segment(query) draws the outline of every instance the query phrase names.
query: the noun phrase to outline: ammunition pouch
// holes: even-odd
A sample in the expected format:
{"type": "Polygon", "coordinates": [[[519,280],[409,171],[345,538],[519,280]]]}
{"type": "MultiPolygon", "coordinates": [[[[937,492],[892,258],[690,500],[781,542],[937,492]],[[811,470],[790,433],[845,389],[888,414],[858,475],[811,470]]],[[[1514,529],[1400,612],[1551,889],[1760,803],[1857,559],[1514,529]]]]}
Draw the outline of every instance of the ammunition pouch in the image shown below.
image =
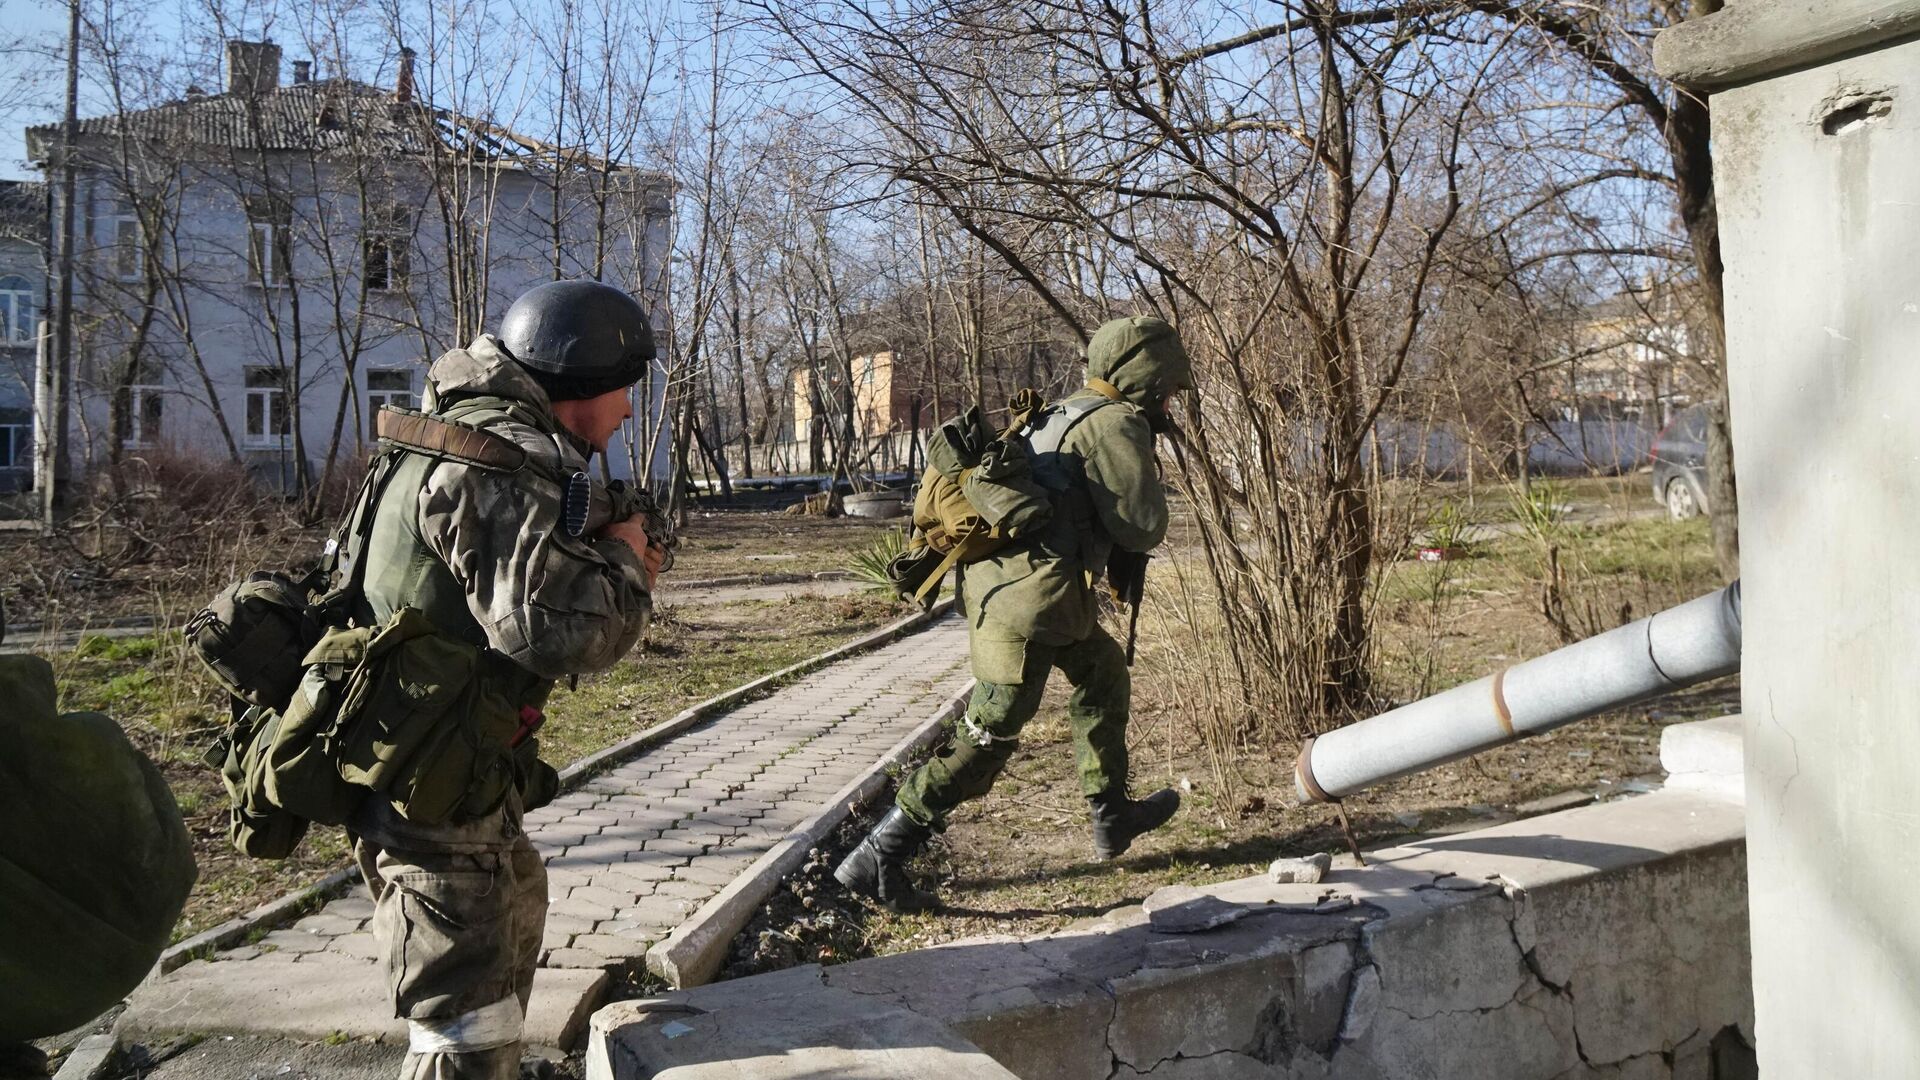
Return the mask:
{"type": "Polygon", "coordinates": [[[303,673],[282,712],[255,705],[241,709],[205,760],[220,769],[230,802],[229,838],[241,853],[262,858],[287,858],[311,824],[346,825],[364,798],[382,796],[407,820],[429,825],[492,813],[511,789],[519,789],[524,809],[543,807],[558,793],[558,773],[538,758],[538,740],[525,736],[521,699],[538,685],[537,678],[502,675],[479,648],[439,633],[417,609],[404,608],[382,626],[331,629],[303,656],[303,673]]]}
{"type": "Polygon", "coordinates": [[[219,771],[229,800],[228,838],[235,848],[249,857],[281,860],[291,855],[309,827],[309,819],[279,807],[267,796],[267,752],[273,743],[279,720],[278,714],[260,705],[240,707],[222,736],[209,748],[203,760],[219,771]]]}
{"type": "Polygon", "coordinates": [[[301,658],[325,631],[321,615],[309,597],[325,586],[315,571],[299,579],[278,571],[256,571],[222,591],[188,621],[184,631],[187,642],[215,678],[230,694],[242,701],[276,711],[285,707],[302,675],[301,658]]]}
{"type": "Polygon", "coordinates": [[[368,790],[383,796],[409,821],[429,825],[492,813],[516,783],[538,789],[545,778],[536,775],[537,750],[532,739],[513,745],[521,726],[521,696],[536,684],[530,675],[521,687],[479,648],[441,633],[417,610],[404,607],[382,626],[330,630],[305,657],[306,672],[289,707],[270,764],[276,803],[318,821],[342,823],[368,790]]]}

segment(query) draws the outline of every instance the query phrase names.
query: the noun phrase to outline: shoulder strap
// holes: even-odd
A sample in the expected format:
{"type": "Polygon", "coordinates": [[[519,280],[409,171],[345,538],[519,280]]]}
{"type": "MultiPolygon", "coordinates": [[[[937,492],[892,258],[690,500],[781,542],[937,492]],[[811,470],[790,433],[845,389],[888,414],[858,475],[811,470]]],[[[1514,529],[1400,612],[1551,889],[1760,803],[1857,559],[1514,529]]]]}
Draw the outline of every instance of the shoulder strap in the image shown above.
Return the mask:
{"type": "Polygon", "coordinates": [[[506,438],[468,425],[452,423],[419,411],[386,406],[376,415],[375,428],[382,453],[370,464],[351,509],[329,542],[321,569],[330,590],[317,604],[331,610],[360,596],[366,573],[365,551],[372,531],[376,509],[388,483],[408,453],[451,460],[490,470],[508,472],[524,467],[530,457],[524,449],[506,438]],[[347,564],[347,581],[337,580],[342,560],[347,564]]]}
{"type": "Polygon", "coordinates": [[[1095,398],[1075,397],[1048,407],[1057,411],[1065,420],[1059,424],[1043,423],[1036,426],[1030,446],[1037,453],[1045,453],[1058,450],[1063,444],[1068,433],[1089,415],[1118,402],[1117,398],[1103,396],[1095,398]]]}
{"type": "Polygon", "coordinates": [[[405,457],[404,453],[389,450],[379,455],[370,465],[356,496],[354,506],[329,541],[320,569],[329,591],[314,605],[326,612],[335,612],[360,594],[365,578],[365,551],[372,529],[375,509],[391,477],[405,457]],[[348,581],[335,582],[342,559],[348,562],[348,581]]]}
{"type": "Polygon", "coordinates": [[[509,439],[473,426],[447,421],[422,412],[387,406],[381,409],[376,420],[376,433],[381,442],[403,449],[451,459],[467,464],[496,471],[517,471],[529,461],[527,452],[509,439]]]}

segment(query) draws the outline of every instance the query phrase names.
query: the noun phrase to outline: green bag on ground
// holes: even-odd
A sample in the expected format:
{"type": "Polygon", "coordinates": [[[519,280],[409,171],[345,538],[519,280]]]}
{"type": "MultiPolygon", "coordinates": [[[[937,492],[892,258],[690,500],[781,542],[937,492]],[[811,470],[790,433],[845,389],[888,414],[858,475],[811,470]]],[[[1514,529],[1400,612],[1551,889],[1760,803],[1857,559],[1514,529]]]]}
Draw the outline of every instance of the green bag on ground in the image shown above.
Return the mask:
{"type": "Polygon", "coordinates": [[[32,656],[0,656],[0,769],[0,822],[0,947],[0,1043],[24,1041],[72,1030],[109,1008],[146,976],[167,944],[197,873],[183,817],[161,774],[111,719],[95,713],[56,714],[54,676],[46,661],[32,656]]]}

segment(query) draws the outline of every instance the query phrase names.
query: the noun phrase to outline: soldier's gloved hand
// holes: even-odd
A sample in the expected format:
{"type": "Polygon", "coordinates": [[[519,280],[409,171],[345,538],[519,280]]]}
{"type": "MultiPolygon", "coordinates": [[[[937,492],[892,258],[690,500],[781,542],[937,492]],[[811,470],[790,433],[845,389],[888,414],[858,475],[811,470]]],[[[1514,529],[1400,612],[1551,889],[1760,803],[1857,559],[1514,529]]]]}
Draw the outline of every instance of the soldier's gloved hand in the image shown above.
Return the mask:
{"type": "Polygon", "coordinates": [[[651,591],[665,558],[665,550],[651,541],[640,518],[636,517],[620,521],[610,522],[601,529],[600,537],[618,540],[627,544],[641,560],[646,570],[647,588],[651,591]]]}

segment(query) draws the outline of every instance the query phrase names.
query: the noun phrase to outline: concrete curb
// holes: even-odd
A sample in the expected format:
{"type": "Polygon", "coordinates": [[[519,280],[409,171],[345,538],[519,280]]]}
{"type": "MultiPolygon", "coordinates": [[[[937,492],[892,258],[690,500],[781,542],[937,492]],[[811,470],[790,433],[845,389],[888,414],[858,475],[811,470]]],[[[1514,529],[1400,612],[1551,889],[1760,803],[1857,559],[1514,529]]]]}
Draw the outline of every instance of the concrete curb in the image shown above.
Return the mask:
{"type": "Polygon", "coordinates": [[[205,954],[230,947],[242,941],[254,931],[274,928],[289,922],[320,906],[361,878],[358,867],[347,867],[334,872],[314,884],[257,907],[251,911],[182,941],[164,951],[148,979],[168,973],[205,954]]]}
{"type": "Polygon", "coordinates": [[[841,790],[820,813],[800,825],[657,944],[645,955],[648,969],[678,989],[706,984],[720,968],[730,943],[782,881],[804,863],[810,851],[829,836],[858,807],[871,801],[885,786],[888,768],[901,764],[938,737],[943,723],[961,714],[975,685],[971,680],[871,767],[841,790]]]}
{"type": "Polygon", "coordinates": [[[55,1075],[53,1080],[106,1080],[119,1063],[119,1044],[114,1034],[108,1033],[87,1036],[68,1055],[55,1075]]]}
{"type": "MultiPolygon", "coordinates": [[[[865,651],[888,644],[945,615],[953,607],[951,597],[927,612],[916,612],[870,634],[696,704],[626,740],[574,762],[560,772],[560,791],[567,792],[591,779],[595,774],[699,723],[714,714],[785,681],[865,651]]],[[[164,951],[148,979],[156,979],[207,953],[231,947],[257,931],[275,929],[316,908],[361,880],[358,867],[345,867],[314,883],[176,944],[164,951]]]]}
{"type": "Polygon", "coordinates": [[[666,600],[671,600],[674,592],[743,586],[795,584],[819,581],[849,580],[854,576],[851,572],[843,570],[825,570],[811,573],[800,572],[732,575],[714,578],[671,581],[670,586],[659,590],[661,597],[666,600]]]}

